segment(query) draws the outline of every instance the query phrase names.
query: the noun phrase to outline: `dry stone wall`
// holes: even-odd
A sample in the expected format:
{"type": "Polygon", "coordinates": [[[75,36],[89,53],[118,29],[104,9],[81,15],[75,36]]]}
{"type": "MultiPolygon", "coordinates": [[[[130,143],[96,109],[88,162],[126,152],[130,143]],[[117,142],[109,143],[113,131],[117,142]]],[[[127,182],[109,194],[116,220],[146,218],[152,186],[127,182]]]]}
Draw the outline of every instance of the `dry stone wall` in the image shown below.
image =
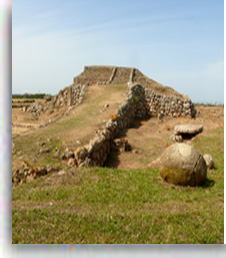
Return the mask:
{"type": "Polygon", "coordinates": [[[78,105],[82,103],[85,95],[87,85],[85,84],[83,85],[79,84],[77,85],[73,85],[68,87],[63,90],[61,90],[58,94],[54,96],[52,102],[53,106],[61,107],[62,106],[67,106],[78,105]]]}
{"type": "MultiPolygon", "coordinates": [[[[141,94],[138,99],[140,99],[141,95],[145,97],[144,98],[136,104],[136,116],[142,117],[143,103],[148,107],[150,116],[157,116],[160,120],[165,116],[179,117],[180,116],[195,117],[196,113],[195,107],[191,101],[186,95],[182,95],[172,89],[173,88],[166,87],[144,76],[138,69],[132,68],[108,66],[86,66],[83,73],[74,78],[74,84],[60,91],[58,94],[51,98],[46,99],[46,106],[39,102],[33,103],[26,111],[36,115],[41,115],[44,111],[52,112],[53,109],[67,106],[69,107],[73,107],[82,103],[84,98],[87,86],[91,84],[115,84],[128,82],[128,86],[131,87],[135,82],[143,86],[141,94]],[[146,98],[146,101],[143,100],[146,98]]],[[[128,91],[133,95],[132,91],[128,91]]],[[[148,110],[146,106],[144,110],[148,110]]],[[[136,93],[134,97],[136,100],[136,93]]]]}
{"type": "Polygon", "coordinates": [[[151,117],[152,116],[156,116],[160,118],[160,119],[165,116],[169,116],[178,117],[180,116],[195,117],[196,113],[196,110],[193,104],[190,99],[186,96],[183,97],[185,98],[181,98],[176,96],[166,96],[158,94],[156,94],[153,90],[149,89],[145,89],[145,95],[150,108],[151,117]]]}
{"type": "Polygon", "coordinates": [[[82,74],[74,78],[74,82],[80,82],[92,84],[115,84],[126,83],[128,82],[130,86],[134,83],[137,83],[141,85],[145,88],[145,95],[147,99],[150,109],[152,116],[158,116],[160,119],[164,116],[171,116],[175,117],[182,116],[195,117],[196,111],[193,104],[190,99],[186,96],[179,93],[170,87],[163,85],[147,77],[141,73],[138,69],[134,68],[121,67],[107,66],[86,66],[82,74]]]}
{"type": "Polygon", "coordinates": [[[145,117],[149,115],[149,109],[145,97],[145,92],[142,86],[138,84],[133,84],[135,85],[129,86],[126,102],[122,103],[117,113],[111,116],[111,118],[107,122],[104,129],[98,133],[98,135],[91,139],[89,143],[83,147],[79,147],[75,152],[74,155],[77,160],[79,166],[102,166],[106,160],[108,155],[110,152],[112,142],[123,129],[130,127],[135,117],[145,117]]]}
{"type": "Polygon", "coordinates": [[[42,114],[46,111],[51,112],[54,108],[58,108],[67,106],[69,107],[78,105],[82,103],[84,99],[87,86],[89,85],[85,84],[83,85],[80,84],[76,85],[72,85],[62,90],[56,95],[51,98],[45,100],[45,103],[42,104],[41,102],[37,101],[29,106],[27,110],[26,111],[38,116],[42,114]]]}

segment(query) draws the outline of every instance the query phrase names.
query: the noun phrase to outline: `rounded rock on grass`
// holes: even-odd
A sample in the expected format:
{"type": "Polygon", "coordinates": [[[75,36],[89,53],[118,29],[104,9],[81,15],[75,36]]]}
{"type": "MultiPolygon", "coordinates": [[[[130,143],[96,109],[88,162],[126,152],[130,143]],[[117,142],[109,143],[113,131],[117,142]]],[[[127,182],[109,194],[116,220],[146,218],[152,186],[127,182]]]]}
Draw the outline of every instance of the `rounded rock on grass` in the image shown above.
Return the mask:
{"type": "Polygon", "coordinates": [[[207,174],[207,169],[205,161],[202,155],[193,147],[187,144],[183,143],[175,143],[166,149],[161,156],[160,160],[158,165],[160,174],[166,182],[171,183],[176,185],[191,186],[196,186],[200,185],[205,181],[207,174]]]}
{"type": "Polygon", "coordinates": [[[211,155],[210,154],[207,154],[203,155],[203,157],[206,163],[207,168],[212,169],[214,168],[214,161],[211,155]]]}

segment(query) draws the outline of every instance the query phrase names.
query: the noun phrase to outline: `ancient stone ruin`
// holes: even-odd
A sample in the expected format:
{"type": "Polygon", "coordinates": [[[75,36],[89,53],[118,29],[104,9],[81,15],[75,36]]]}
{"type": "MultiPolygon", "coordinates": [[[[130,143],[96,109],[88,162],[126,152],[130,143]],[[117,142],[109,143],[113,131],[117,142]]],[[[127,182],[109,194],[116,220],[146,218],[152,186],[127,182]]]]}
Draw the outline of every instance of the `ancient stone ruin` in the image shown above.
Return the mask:
{"type": "MultiPolygon", "coordinates": [[[[121,67],[105,66],[86,66],[81,74],[74,78],[73,84],[65,88],[53,97],[49,96],[45,99],[45,103],[36,102],[31,105],[26,111],[38,116],[46,112],[50,114],[56,110],[67,107],[66,115],[74,108],[83,102],[87,88],[95,84],[104,85],[119,84],[127,84],[127,97],[125,102],[121,104],[116,113],[111,115],[110,119],[106,123],[104,129],[98,132],[85,146],[81,146],[75,150],[70,150],[70,155],[62,155],[68,162],[68,166],[72,167],[95,166],[103,166],[110,152],[112,146],[116,146],[122,149],[129,150],[129,144],[127,140],[118,138],[119,134],[122,130],[130,127],[136,117],[143,119],[155,116],[161,120],[164,116],[169,116],[176,117],[185,116],[193,118],[196,114],[195,108],[188,96],[180,94],[171,88],[162,85],[144,76],[138,69],[121,67]]],[[[36,177],[39,170],[35,170],[36,177]]],[[[46,123],[47,124],[55,120],[51,120],[46,123]]]]}
{"type": "Polygon", "coordinates": [[[40,115],[45,112],[54,112],[54,109],[58,109],[66,106],[71,107],[76,106],[82,103],[85,97],[86,88],[95,84],[104,85],[109,84],[124,84],[128,83],[130,87],[133,83],[137,83],[141,85],[144,91],[146,100],[149,107],[151,117],[152,116],[156,116],[160,119],[166,116],[180,117],[179,116],[195,117],[196,111],[192,102],[187,95],[182,95],[171,88],[158,83],[142,74],[138,69],[132,68],[108,66],[85,66],[84,70],[81,74],[74,78],[73,84],[63,89],[56,95],[51,98],[46,99],[44,106],[39,102],[33,103],[26,111],[34,114],[35,115],[40,115]]]}

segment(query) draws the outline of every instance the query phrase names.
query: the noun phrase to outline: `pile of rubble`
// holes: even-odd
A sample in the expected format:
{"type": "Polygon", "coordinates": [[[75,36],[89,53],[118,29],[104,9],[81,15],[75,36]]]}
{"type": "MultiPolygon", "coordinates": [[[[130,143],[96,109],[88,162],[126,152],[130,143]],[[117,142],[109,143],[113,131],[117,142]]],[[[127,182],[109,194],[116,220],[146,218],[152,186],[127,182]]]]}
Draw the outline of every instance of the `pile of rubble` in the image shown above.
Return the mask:
{"type": "Polygon", "coordinates": [[[21,184],[23,183],[30,182],[35,179],[41,176],[43,176],[49,173],[51,173],[57,171],[58,171],[58,169],[50,165],[45,166],[47,167],[41,166],[40,166],[37,168],[32,167],[28,162],[24,160],[22,163],[21,168],[16,170],[13,174],[12,181],[13,185],[21,184]]]}

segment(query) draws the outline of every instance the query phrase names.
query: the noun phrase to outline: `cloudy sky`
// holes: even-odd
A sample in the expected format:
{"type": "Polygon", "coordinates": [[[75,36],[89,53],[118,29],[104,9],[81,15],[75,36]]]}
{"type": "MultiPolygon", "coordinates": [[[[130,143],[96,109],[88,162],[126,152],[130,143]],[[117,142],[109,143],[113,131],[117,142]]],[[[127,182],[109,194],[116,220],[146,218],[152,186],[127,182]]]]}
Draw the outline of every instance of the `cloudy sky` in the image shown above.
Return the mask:
{"type": "Polygon", "coordinates": [[[224,103],[224,97],[224,17],[224,0],[191,0],[187,1],[175,0],[116,0],[112,1],[94,0],[17,0],[13,2],[12,22],[13,26],[12,31],[12,93],[35,93],[39,92],[55,94],[61,89],[71,84],[75,76],[82,72],[85,65],[113,65],[135,67],[149,77],[165,85],[172,87],[181,93],[186,94],[195,102],[214,103],[224,103]]]}

